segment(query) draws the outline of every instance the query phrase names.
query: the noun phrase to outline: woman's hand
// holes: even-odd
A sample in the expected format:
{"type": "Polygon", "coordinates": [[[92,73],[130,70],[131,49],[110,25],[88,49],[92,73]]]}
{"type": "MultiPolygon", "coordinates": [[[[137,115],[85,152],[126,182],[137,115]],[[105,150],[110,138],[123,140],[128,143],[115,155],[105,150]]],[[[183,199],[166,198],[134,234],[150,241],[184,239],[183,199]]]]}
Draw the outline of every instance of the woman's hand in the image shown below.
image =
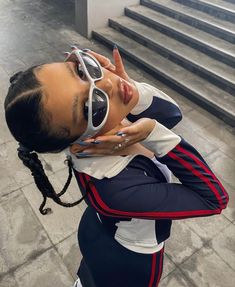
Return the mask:
{"type": "Polygon", "coordinates": [[[113,56],[114,64],[111,63],[110,59],[102,55],[90,50],[90,51],[87,52],[89,53],[95,57],[99,62],[101,65],[101,66],[117,75],[122,78],[130,82],[131,80],[125,70],[123,63],[122,58],[116,45],[115,44],[113,51],[113,56]]]}
{"type": "Polygon", "coordinates": [[[156,121],[148,118],[143,118],[128,126],[126,126],[121,128],[113,134],[109,135],[98,136],[95,138],[86,140],[83,142],[89,145],[85,149],[83,145],[80,151],[76,153],[76,156],[81,158],[86,157],[92,156],[115,155],[123,154],[124,150],[134,144],[138,143],[147,138],[155,126],[156,121]]]}

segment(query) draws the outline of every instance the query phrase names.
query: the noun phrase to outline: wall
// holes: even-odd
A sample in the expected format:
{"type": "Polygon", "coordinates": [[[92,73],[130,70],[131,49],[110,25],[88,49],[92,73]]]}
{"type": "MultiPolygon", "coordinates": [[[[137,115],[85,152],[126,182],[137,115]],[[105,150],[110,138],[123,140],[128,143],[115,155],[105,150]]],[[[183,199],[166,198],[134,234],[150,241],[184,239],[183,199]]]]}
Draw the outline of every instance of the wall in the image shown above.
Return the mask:
{"type": "Polygon", "coordinates": [[[75,12],[76,28],[79,33],[85,37],[90,38],[92,30],[99,28],[104,27],[108,25],[108,19],[111,18],[120,16],[124,14],[124,8],[131,5],[138,5],[140,2],[140,0],[112,0],[108,1],[100,0],[75,0],[75,12]]]}

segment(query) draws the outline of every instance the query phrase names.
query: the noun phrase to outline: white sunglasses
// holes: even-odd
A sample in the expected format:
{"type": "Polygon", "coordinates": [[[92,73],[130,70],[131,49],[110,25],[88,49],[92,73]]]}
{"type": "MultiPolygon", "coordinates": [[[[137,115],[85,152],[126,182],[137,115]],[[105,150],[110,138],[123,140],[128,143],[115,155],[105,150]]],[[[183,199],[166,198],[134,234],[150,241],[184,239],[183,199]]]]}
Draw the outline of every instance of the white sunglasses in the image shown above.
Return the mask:
{"type": "Polygon", "coordinates": [[[84,108],[84,117],[87,119],[88,123],[86,131],[77,139],[72,143],[79,143],[83,140],[91,137],[98,133],[106,122],[108,116],[109,110],[109,99],[107,94],[101,89],[96,86],[95,82],[102,79],[104,77],[102,68],[100,64],[96,59],[96,58],[80,49],[76,48],[66,57],[65,62],[75,62],[77,66],[78,72],[83,72],[90,83],[89,96],[84,108]]]}

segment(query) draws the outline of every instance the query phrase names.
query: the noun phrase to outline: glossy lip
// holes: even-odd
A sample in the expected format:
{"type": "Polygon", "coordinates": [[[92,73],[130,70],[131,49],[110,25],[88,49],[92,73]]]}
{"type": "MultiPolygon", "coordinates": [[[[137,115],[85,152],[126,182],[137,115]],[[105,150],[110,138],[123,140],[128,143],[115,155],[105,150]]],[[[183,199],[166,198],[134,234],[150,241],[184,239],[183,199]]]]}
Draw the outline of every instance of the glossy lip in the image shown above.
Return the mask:
{"type": "Polygon", "coordinates": [[[121,97],[123,101],[124,105],[127,105],[131,100],[133,96],[133,90],[130,84],[121,78],[120,77],[119,86],[121,97]]]}

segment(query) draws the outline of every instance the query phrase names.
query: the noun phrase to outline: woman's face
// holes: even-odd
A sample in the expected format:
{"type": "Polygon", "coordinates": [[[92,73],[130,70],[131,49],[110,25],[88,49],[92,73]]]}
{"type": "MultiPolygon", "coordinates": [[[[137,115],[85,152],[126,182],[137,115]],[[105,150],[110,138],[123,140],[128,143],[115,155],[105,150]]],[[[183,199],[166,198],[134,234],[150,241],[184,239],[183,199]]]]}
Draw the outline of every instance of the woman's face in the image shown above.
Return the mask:
{"type": "MultiPolygon", "coordinates": [[[[58,128],[59,127],[70,129],[71,136],[76,136],[78,137],[83,134],[87,127],[87,121],[84,116],[84,105],[88,98],[90,85],[86,77],[82,76],[82,78],[78,75],[76,64],[72,62],[64,62],[62,63],[55,63],[43,65],[39,70],[35,72],[38,79],[42,85],[42,88],[45,96],[43,99],[43,104],[46,110],[50,112],[52,116],[52,127],[58,128]]],[[[99,133],[102,134],[112,129],[122,121],[137,103],[138,99],[138,93],[134,84],[130,84],[113,73],[105,69],[103,70],[104,78],[96,82],[97,87],[105,91],[109,98],[110,109],[107,121],[105,125],[99,133]]]]}

